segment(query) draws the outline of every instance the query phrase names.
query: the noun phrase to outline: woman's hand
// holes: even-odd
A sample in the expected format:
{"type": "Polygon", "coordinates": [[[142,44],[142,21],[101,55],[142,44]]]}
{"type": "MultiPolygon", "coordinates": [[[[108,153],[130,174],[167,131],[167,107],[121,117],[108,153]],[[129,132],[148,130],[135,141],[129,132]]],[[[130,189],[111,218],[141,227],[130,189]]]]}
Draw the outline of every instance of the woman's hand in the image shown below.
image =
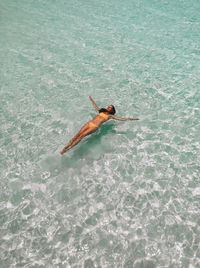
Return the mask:
{"type": "Polygon", "coordinates": [[[90,100],[91,100],[93,105],[95,109],[99,111],[100,109],[96,104],[92,98],[93,97],[89,96],[90,100]]]}

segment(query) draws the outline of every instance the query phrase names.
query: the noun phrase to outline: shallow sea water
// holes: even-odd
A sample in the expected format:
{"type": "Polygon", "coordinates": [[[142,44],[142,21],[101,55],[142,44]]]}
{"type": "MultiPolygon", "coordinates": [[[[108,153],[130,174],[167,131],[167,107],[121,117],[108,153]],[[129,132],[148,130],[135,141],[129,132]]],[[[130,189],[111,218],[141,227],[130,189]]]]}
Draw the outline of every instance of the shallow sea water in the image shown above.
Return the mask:
{"type": "Polygon", "coordinates": [[[100,1],[42,0],[31,1],[1,0],[0,5],[0,151],[0,267],[135,267],[139,268],[168,267],[200,267],[200,79],[200,2],[196,0],[158,1],[120,0],[100,1]],[[118,115],[139,117],[141,121],[109,121],[98,130],[64,155],[60,156],[59,152],[84,124],[97,114],[89,101],[88,95],[92,95],[98,106],[103,107],[114,103],[118,115]]]}

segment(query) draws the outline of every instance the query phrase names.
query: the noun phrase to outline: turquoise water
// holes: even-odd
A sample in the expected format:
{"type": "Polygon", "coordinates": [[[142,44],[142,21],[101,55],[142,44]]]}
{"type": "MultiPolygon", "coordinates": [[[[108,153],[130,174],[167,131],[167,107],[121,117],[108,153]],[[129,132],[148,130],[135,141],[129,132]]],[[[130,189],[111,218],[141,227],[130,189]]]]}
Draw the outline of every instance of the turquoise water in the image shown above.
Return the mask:
{"type": "Polygon", "coordinates": [[[200,18],[199,14],[200,4],[198,0],[160,1],[156,0],[94,1],[49,0],[21,1],[1,0],[0,5],[0,125],[0,251],[1,267],[135,267],[139,268],[168,267],[200,267],[200,135],[200,18]],[[93,97],[99,107],[105,107],[110,104],[115,105],[118,116],[140,117],[140,121],[108,121],[100,129],[62,156],[58,153],[86,122],[97,114],[88,98],[89,94],[93,97]]]}

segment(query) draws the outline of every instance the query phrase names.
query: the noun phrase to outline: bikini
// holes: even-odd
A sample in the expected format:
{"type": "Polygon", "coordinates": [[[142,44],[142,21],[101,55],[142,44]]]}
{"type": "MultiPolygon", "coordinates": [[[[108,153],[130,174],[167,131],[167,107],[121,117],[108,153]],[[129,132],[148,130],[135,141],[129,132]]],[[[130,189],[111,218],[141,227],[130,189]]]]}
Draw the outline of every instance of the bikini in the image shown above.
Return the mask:
{"type": "MultiPolygon", "coordinates": [[[[98,114],[106,120],[108,120],[109,116],[106,114],[102,112],[98,114]]],[[[98,127],[95,123],[91,122],[89,122],[89,126],[92,127],[98,127]]]]}
{"type": "Polygon", "coordinates": [[[100,115],[100,116],[107,120],[109,117],[110,116],[102,112],[98,114],[100,115]]]}
{"type": "Polygon", "coordinates": [[[97,125],[91,122],[89,122],[89,127],[99,127],[97,125]]]}

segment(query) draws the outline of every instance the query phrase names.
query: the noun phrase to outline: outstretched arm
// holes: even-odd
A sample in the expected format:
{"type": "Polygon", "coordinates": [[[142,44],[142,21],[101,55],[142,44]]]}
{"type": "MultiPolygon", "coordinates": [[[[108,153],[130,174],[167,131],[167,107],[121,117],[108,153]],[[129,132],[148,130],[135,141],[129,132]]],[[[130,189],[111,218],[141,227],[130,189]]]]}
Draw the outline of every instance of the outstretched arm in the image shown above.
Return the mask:
{"type": "Polygon", "coordinates": [[[100,109],[96,104],[92,98],[93,97],[89,96],[90,100],[91,100],[93,105],[95,109],[99,111],[100,109]]]}
{"type": "Polygon", "coordinates": [[[111,118],[122,121],[131,120],[139,120],[139,118],[123,118],[113,115],[109,115],[111,118]]]}

